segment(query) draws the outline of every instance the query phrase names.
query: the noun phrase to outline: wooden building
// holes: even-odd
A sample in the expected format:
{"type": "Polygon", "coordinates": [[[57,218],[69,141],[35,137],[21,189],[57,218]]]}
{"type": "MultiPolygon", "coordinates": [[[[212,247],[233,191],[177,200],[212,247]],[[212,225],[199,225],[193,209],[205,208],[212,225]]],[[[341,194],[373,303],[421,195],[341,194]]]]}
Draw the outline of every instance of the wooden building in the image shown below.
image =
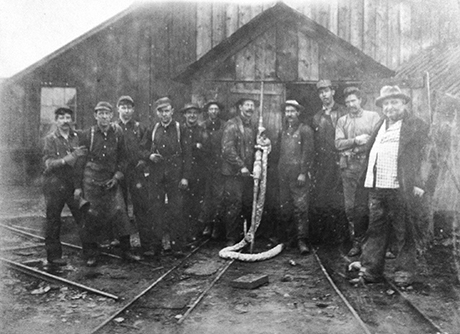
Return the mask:
{"type": "Polygon", "coordinates": [[[221,97],[228,103],[241,94],[258,94],[264,81],[264,111],[269,110],[266,119],[272,132],[276,131],[280,118],[274,111],[284,97],[296,97],[313,110],[318,102],[311,90],[316,79],[326,76],[342,85],[391,76],[393,70],[413,53],[435,41],[455,36],[458,30],[451,18],[458,13],[453,0],[429,0],[423,7],[417,0],[333,0],[327,1],[307,0],[288,6],[282,3],[262,3],[251,5],[234,3],[190,2],[138,3],[3,82],[0,88],[0,112],[3,118],[0,126],[1,158],[0,177],[2,182],[21,182],[39,174],[40,140],[48,130],[56,105],[69,104],[75,109],[77,128],[86,128],[94,122],[93,109],[97,101],[104,100],[114,103],[121,94],[129,94],[135,99],[138,118],[146,122],[151,115],[152,102],[160,96],[169,95],[173,98],[177,109],[192,98],[201,103],[206,98],[221,97]],[[212,88],[211,82],[219,84],[212,88]],[[426,10],[430,15],[423,15],[426,10]]]}

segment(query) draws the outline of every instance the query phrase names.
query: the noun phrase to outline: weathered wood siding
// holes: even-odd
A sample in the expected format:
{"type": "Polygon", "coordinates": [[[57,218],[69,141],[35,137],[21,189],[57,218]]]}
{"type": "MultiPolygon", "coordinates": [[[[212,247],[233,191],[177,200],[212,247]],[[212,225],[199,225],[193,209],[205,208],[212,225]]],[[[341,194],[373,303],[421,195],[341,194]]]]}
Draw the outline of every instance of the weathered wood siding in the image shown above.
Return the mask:
{"type": "MultiPolygon", "coordinates": [[[[423,48],[457,37],[459,32],[458,18],[460,14],[458,2],[454,0],[331,0],[327,1],[305,0],[293,3],[292,7],[323,26],[389,68],[394,70],[401,64],[423,48]]],[[[197,56],[199,57],[261,12],[275,3],[266,3],[262,5],[255,6],[233,3],[226,4],[220,3],[202,3],[197,14],[198,37],[197,42],[197,56]],[[206,33],[200,33],[200,28],[213,26],[212,32],[206,29],[206,33]]]]}

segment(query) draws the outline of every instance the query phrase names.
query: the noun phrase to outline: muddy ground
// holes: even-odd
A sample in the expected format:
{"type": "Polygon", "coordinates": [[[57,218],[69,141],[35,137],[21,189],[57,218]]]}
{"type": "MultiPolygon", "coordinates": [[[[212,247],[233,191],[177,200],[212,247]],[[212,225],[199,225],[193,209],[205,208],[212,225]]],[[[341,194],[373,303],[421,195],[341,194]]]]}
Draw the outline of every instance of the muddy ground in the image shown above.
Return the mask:
{"type": "MultiPolygon", "coordinates": [[[[327,281],[313,255],[299,256],[294,248],[283,251],[278,257],[259,263],[234,262],[181,324],[177,322],[185,313],[187,308],[214,279],[227,262],[216,255],[223,244],[210,241],[191,257],[185,260],[166,255],[142,264],[127,263],[117,258],[102,257],[100,265],[94,269],[84,267],[79,251],[65,247],[64,256],[70,264],[54,272],[59,276],[117,296],[119,301],[54,282],[47,282],[2,266],[0,274],[0,333],[90,333],[124,305],[144,290],[168,270],[176,266],[178,270],[168,276],[127,311],[120,314],[97,333],[239,333],[248,331],[255,333],[362,333],[360,326],[327,281]],[[268,275],[269,282],[253,290],[239,289],[230,285],[233,280],[245,274],[268,275]]],[[[420,282],[405,292],[448,333],[460,333],[459,300],[459,286],[450,236],[439,235],[431,247],[420,259],[420,282]]],[[[339,249],[320,249],[319,254],[332,271],[332,276],[347,297],[362,316],[372,333],[412,333],[413,329],[404,327],[405,315],[394,311],[389,319],[382,310],[391,306],[392,295],[387,286],[376,286],[373,291],[351,286],[342,277],[340,271],[345,266],[339,249]]],[[[0,206],[0,223],[16,226],[31,233],[43,235],[44,205],[39,188],[9,188],[2,192],[3,196],[0,206]]],[[[6,248],[19,245],[34,246],[23,250],[3,251],[0,256],[42,270],[47,270],[43,243],[2,229],[0,239],[1,247],[6,248]]],[[[68,243],[80,245],[72,218],[66,217],[61,239],[68,243]]],[[[267,243],[261,239],[257,245],[260,250],[265,249],[267,243]]],[[[109,250],[116,255],[120,251],[116,249],[109,250]]]]}

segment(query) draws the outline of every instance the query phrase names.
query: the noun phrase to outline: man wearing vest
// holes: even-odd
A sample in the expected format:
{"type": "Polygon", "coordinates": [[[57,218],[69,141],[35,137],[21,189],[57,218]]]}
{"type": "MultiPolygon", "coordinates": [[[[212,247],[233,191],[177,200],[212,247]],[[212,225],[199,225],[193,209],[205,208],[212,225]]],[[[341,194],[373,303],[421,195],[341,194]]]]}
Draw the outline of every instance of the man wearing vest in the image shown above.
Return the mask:
{"type": "Polygon", "coordinates": [[[126,163],[126,153],[123,135],[121,129],[114,123],[110,123],[113,116],[112,106],[107,102],[100,102],[95,107],[94,114],[97,124],[82,133],[81,144],[88,148],[88,154],[79,161],[79,169],[80,177],[76,197],[82,194],[89,203],[89,209],[85,215],[81,233],[83,253],[87,261],[87,266],[95,266],[97,262],[97,242],[104,232],[119,239],[123,257],[128,260],[139,261],[140,257],[132,253],[130,249],[130,235],[136,232],[134,225],[129,221],[121,188],[119,184],[124,175],[126,163]]]}
{"type": "Polygon", "coordinates": [[[161,245],[164,240],[163,250],[177,252],[178,255],[182,253],[188,232],[188,228],[184,221],[182,211],[182,196],[180,190],[188,189],[188,181],[190,177],[191,155],[190,148],[186,145],[178,122],[173,119],[174,108],[169,98],[165,97],[155,101],[155,108],[159,121],[152,125],[146,133],[143,141],[144,149],[149,162],[150,216],[153,221],[156,236],[152,242],[157,251],[161,245]]]}
{"type": "Polygon", "coordinates": [[[223,219],[226,231],[227,246],[233,245],[240,240],[243,230],[243,219],[247,219],[249,224],[251,216],[253,180],[250,174],[253,168],[256,133],[256,129],[251,120],[256,106],[255,100],[248,98],[241,98],[236,104],[238,115],[227,122],[224,127],[222,139],[222,163],[221,170],[224,178],[223,219]]]}
{"type": "Polygon", "coordinates": [[[368,215],[367,205],[368,193],[364,187],[360,182],[367,165],[365,145],[373,132],[376,125],[380,119],[378,112],[363,110],[361,106],[362,100],[362,93],[357,87],[347,87],[344,91],[345,102],[348,110],[348,114],[338,119],[336,130],[335,145],[340,155],[340,164],[346,216],[348,221],[349,233],[352,242],[352,246],[347,255],[351,257],[361,254],[361,246],[368,223],[367,219],[368,215]]]}
{"type": "Polygon", "coordinates": [[[150,257],[155,255],[148,242],[151,238],[147,237],[152,233],[152,225],[148,215],[148,207],[149,201],[148,184],[143,172],[147,166],[146,162],[142,156],[141,141],[147,129],[133,118],[135,110],[133,99],[129,96],[122,96],[118,99],[117,108],[119,118],[117,123],[121,129],[123,133],[126,155],[127,153],[127,164],[125,176],[120,182],[126,206],[128,209],[129,200],[131,200],[133,208],[133,212],[139,233],[142,249],[144,256],[150,257]]]}
{"type": "Polygon", "coordinates": [[[385,86],[380,90],[380,95],[376,100],[376,105],[382,108],[385,117],[380,120],[367,144],[370,149],[367,170],[365,176],[365,187],[370,189],[369,198],[370,217],[366,240],[362,248],[360,278],[368,283],[381,281],[383,277],[386,251],[392,230],[395,238],[396,253],[395,266],[395,283],[400,286],[411,285],[414,279],[416,260],[416,247],[414,231],[415,222],[412,218],[417,216],[415,212],[420,211],[421,199],[425,192],[421,174],[421,166],[425,144],[427,143],[429,127],[424,121],[410,113],[407,104],[411,100],[409,96],[403,93],[398,86],[385,86]]]}
{"type": "Polygon", "coordinates": [[[203,205],[204,199],[206,171],[206,166],[208,163],[208,136],[204,127],[198,123],[198,118],[202,111],[196,103],[187,103],[180,111],[184,115],[185,121],[181,126],[181,130],[186,144],[192,155],[191,160],[191,170],[188,189],[184,191],[184,213],[185,221],[189,228],[190,233],[189,236],[192,241],[198,240],[201,236],[204,229],[203,205]]]}
{"type": "Polygon", "coordinates": [[[44,141],[43,160],[45,164],[45,170],[43,176],[43,190],[45,198],[46,208],[45,243],[48,263],[61,266],[66,265],[66,261],[62,257],[62,247],[60,242],[61,214],[65,204],[69,207],[76,223],[80,226],[81,218],[81,213],[79,209],[79,203],[74,198],[75,184],[77,176],[75,172],[74,167],[78,157],[83,156],[87,153],[85,148],[79,146],[79,135],[72,127],[72,122],[73,110],[66,106],[62,106],[55,109],[55,118],[56,130],[46,136],[44,141]]]}

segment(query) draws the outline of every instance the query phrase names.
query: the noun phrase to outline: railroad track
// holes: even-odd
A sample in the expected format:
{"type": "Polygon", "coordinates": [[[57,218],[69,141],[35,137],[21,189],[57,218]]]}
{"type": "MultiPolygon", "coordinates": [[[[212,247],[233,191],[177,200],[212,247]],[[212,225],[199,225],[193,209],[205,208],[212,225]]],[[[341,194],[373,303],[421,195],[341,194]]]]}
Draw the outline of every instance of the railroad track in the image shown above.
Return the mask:
{"type": "MultiPolygon", "coordinates": [[[[227,272],[234,260],[227,261],[217,258],[215,249],[207,247],[207,240],[193,250],[184,258],[175,262],[168,268],[163,268],[140,292],[125,301],[89,333],[124,333],[127,329],[140,330],[136,323],[143,318],[153,318],[173,326],[184,323],[190,315],[214,286],[227,272]],[[207,272],[198,273],[194,272],[194,263],[208,263],[207,272]]],[[[383,333],[446,333],[418,307],[411,300],[407,293],[398,289],[389,281],[379,284],[356,287],[351,286],[346,280],[343,273],[348,259],[336,253],[332,255],[326,252],[319,251],[312,254],[326,279],[343,302],[355,319],[360,328],[361,332],[366,334],[383,333]]],[[[30,237],[37,237],[27,232],[16,229],[15,233],[30,237]]],[[[23,249],[19,246],[10,249],[23,249]]]]}

